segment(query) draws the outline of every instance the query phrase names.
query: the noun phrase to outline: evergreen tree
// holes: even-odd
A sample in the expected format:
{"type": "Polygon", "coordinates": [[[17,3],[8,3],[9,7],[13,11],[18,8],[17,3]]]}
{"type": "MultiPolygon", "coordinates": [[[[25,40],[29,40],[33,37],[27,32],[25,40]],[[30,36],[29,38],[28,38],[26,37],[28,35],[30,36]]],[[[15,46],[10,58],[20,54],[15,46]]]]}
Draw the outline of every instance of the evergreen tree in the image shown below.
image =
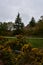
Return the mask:
{"type": "Polygon", "coordinates": [[[29,24],[31,26],[29,27],[34,27],[36,23],[35,24],[35,20],[33,16],[29,24]]]}
{"type": "Polygon", "coordinates": [[[20,15],[19,12],[15,21],[14,28],[17,34],[21,33],[23,29],[24,25],[21,21],[20,15]]]}

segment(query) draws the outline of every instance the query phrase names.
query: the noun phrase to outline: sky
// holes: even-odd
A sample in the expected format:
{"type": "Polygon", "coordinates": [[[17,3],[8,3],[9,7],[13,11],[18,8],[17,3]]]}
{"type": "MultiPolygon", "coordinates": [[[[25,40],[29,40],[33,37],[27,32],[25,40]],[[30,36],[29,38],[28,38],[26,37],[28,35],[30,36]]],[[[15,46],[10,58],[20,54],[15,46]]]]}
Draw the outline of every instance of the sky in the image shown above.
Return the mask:
{"type": "Polygon", "coordinates": [[[40,19],[40,15],[41,17],[43,14],[43,0],[0,0],[0,22],[1,22],[5,21],[3,22],[8,21],[6,22],[11,21],[15,22],[16,17],[19,11],[20,15],[21,19],[22,17],[22,21],[26,26],[28,24],[32,17],[33,16],[34,17],[36,21],[40,19]]]}

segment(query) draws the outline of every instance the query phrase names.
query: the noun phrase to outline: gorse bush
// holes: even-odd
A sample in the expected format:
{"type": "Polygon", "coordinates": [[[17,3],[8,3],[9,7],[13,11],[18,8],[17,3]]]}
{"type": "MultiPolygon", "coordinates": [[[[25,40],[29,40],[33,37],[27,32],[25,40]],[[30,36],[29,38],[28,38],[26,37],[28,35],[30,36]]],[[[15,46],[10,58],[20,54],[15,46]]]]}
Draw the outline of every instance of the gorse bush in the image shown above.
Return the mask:
{"type": "MultiPolygon", "coordinates": [[[[26,38],[21,35],[16,36],[16,39],[14,40],[8,39],[10,40],[5,41],[4,44],[0,44],[0,60],[2,61],[3,65],[43,65],[43,49],[36,48],[32,48],[32,44],[28,42],[27,42],[26,38]]],[[[3,42],[2,41],[2,43],[3,43],[3,42]]]]}

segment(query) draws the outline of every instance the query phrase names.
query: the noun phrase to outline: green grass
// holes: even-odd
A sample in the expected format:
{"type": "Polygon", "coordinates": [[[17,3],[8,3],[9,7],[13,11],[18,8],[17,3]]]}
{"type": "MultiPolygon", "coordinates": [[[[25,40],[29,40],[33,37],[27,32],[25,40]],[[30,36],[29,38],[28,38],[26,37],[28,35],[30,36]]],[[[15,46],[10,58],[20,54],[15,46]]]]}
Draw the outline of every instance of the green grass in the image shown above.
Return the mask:
{"type": "Polygon", "coordinates": [[[32,44],[32,47],[39,48],[43,48],[43,38],[29,38],[26,40],[32,44]]]}
{"type": "MultiPolygon", "coordinates": [[[[28,42],[32,44],[32,47],[39,48],[43,48],[43,38],[26,38],[28,42]]],[[[6,38],[9,40],[13,41],[17,38],[15,37],[3,37],[6,38]]],[[[0,43],[2,43],[1,40],[0,43]]]]}

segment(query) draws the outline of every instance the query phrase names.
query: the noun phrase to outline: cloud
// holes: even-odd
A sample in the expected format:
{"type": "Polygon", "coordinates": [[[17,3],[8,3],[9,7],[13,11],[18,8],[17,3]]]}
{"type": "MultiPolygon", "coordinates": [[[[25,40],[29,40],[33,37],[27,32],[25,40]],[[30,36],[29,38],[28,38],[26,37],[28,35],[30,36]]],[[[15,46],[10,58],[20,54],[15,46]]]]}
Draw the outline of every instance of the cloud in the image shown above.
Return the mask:
{"type": "Polygon", "coordinates": [[[43,0],[0,0],[0,21],[5,21],[10,20],[11,21],[15,21],[15,19],[17,15],[18,12],[20,12],[22,20],[25,24],[25,25],[30,22],[29,21],[33,15],[37,21],[42,14],[43,16],[43,0]]]}

